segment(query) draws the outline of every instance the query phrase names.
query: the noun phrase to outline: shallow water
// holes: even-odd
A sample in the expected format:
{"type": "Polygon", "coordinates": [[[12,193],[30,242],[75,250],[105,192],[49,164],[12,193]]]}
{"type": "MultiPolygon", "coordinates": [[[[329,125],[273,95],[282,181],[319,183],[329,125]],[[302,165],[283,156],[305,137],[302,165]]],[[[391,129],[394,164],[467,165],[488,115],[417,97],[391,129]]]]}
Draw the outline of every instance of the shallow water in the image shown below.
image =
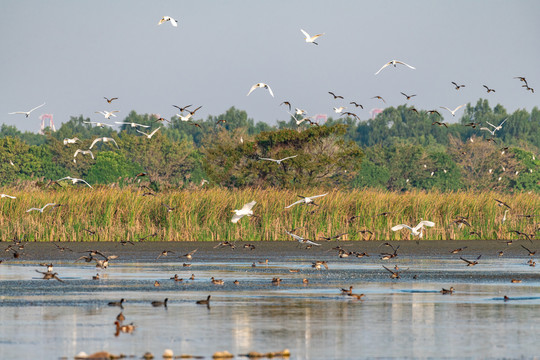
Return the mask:
{"type": "Polygon", "coordinates": [[[527,266],[528,256],[501,258],[485,256],[475,267],[467,267],[456,255],[399,257],[386,263],[375,256],[359,259],[338,259],[334,253],[322,249],[317,252],[304,252],[287,257],[269,252],[249,256],[244,252],[225,252],[226,256],[202,256],[189,267],[183,267],[184,259],[138,260],[133,257],[112,263],[108,269],[98,270],[93,265],[70,260],[54,261],[55,270],[64,281],[44,280],[35,270],[45,271],[34,258],[4,262],[0,267],[0,359],[40,359],[71,358],[81,351],[91,353],[103,350],[139,357],[148,350],[159,357],[167,347],[178,353],[210,357],[215,351],[226,350],[236,355],[254,351],[264,352],[290,349],[293,359],[422,358],[531,357],[538,355],[537,335],[540,329],[540,268],[527,266]],[[126,298],[123,311],[127,323],[133,322],[137,327],[134,333],[114,336],[114,321],[121,308],[107,306],[107,302],[126,298]],[[353,293],[366,295],[362,301],[340,295],[339,289],[353,285],[353,293]],[[396,264],[404,270],[401,279],[392,279],[382,265],[392,268],[396,264]],[[313,260],[328,260],[330,269],[317,271],[310,266],[313,260]],[[153,308],[149,302],[169,298],[168,308],[153,308]],[[210,307],[194,303],[210,294],[212,298],[210,307]],[[443,295],[438,291],[452,286],[457,290],[453,295],[443,295]],[[213,285],[209,279],[213,276],[226,282],[223,286],[213,285]],[[281,277],[280,286],[271,285],[272,277],[281,277]],[[184,279],[181,283],[168,279],[175,274],[184,279]],[[523,283],[509,283],[512,278],[522,279],[523,283]],[[268,266],[257,262],[269,258],[268,266]],[[101,280],[90,279],[98,272],[101,280]],[[303,278],[310,280],[308,285],[302,283],[303,278]],[[510,301],[502,301],[505,294],[510,301]],[[195,281],[188,280],[192,273],[195,281]],[[293,274],[289,269],[299,269],[293,274]]]}

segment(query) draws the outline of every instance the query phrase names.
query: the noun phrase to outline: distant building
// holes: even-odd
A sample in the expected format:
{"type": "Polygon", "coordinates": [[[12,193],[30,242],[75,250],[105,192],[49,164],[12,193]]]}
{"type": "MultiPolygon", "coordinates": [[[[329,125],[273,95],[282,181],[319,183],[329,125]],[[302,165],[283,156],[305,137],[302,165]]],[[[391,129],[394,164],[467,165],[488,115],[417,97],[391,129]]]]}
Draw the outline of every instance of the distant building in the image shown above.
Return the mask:
{"type": "Polygon", "coordinates": [[[383,109],[378,108],[374,108],[370,110],[371,119],[373,119],[379,114],[383,112],[383,109]]]}
{"type": "Polygon", "coordinates": [[[49,122],[49,126],[48,126],[51,130],[55,132],[56,131],[53,119],[53,114],[42,114],[39,118],[41,121],[41,125],[39,134],[43,135],[46,127],[45,124],[46,120],[50,121],[49,122]]]}

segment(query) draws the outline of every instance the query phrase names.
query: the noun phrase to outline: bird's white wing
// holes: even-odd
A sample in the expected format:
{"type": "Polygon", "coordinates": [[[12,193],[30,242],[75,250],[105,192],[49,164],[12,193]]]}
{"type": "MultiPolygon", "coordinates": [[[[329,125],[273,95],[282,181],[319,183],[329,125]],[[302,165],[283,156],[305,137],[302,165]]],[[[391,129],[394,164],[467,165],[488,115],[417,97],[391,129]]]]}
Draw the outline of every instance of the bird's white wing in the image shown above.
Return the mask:
{"type": "Polygon", "coordinates": [[[143,134],[146,136],[149,136],[149,134],[148,134],[137,129],[136,128],[136,132],[143,134]]]}
{"type": "Polygon", "coordinates": [[[486,122],[486,123],[494,128],[496,128],[498,127],[492,124],[487,121],[486,122]]]}
{"type": "Polygon", "coordinates": [[[267,84],[266,86],[271,96],[274,97],[274,95],[272,90],[267,84]]]}
{"type": "Polygon", "coordinates": [[[442,106],[440,106],[440,108],[445,109],[452,113],[452,110],[446,107],[442,106]]]}
{"type": "Polygon", "coordinates": [[[405,62],[400,61],[396,61],[394,62],[402,64],[412,69],[416,69],[416,68],[410,65],[405,63],[405,62]]]}
{"type": "Polygon", "coordinates": [[[95,111],[95,113],[98,113],[104,116],[106,116],[106,113],[102,111],[95,111]]]}
{"type": "Polygon", "coordinates": [[[423,220],[413,229],[416,230],[416,231],[423,227],[431,227],[435,226],[435,223],[430,221],[423,220]]]}
{"type": "Polygon", "coordinates": [[[107,138],[108,141],[112,141],[116,146],[118,148],[119,148],[118,144],[116,142],[113,138],[107,138]]]}
{"type": "Polygon", "coordinates": [[[302,29],[300,29],[302,33],[303,33],[306,38],[311,38],[311,37],[307,32],[302,29]]]}
{"type": "Polygon", "coordinates": [[[246,204],[242,207],[241,211],[246,211],[251,210],[256,203],[256,201],[252,201],[246,204]]]}
{"type": "Polygon", "coordinates": [[[265,158],[259,157],[260,160],[266,160],[276,162],[279,161],[274,159],[269,158],[265,158]]]}
{"type": "Polygon", "coordinates": [[[508,117],[504,119],[499,125],[500,126],[501,126],[507,121],[508,117]]]}
{"type": "Polygon", "coordinates": [[[83,151],[79,149],[77,149],[73,156],[74,157],[75,157],[80,153],[83,151]]]}
{"type": "Polygon", "coordinates": [[[239,215],[235,213],[232,218],[231,221],[232,223],[236,223],[245,215],[239,215]]]}
{"type": "Polygon", "coordinates": [[[92,159],[94,159],[94,157],[93,153],[89,150],[86,152],[90,154],[92,159]]]}
{"type": "Polygon", "coordinates": [[[255,90],[258,86],[258,84],[256,84],[252,86],[249,91],[247,95],[248,96],[249,96],[251,92],[255,90]]]}
{"type": "Polygon", "coordinates": [[[308,240],[304,239],[303,241],[307,244],[309,244],[317,246],[321,246],[321,244],[316,243],[310,240],[308,240]]]}
{"type": "Polygon", "coordinates": [[[390,62],[389,62],[385,64],[374,74],[377,75],[379,73],[385,68],[391,64],[390,62]]]}
{"type": "Polygon", "coordinates": [[[36,211],[40,210],[42,209],[35,208],[31,208],[29,209],[25,212],[36,211]]]}
{"type": "Polygon", "coordinates": [[[44,103],[28,111],[28,113],[30,113],[35,110],[45,105],[46,104],[44,101],[44,103]]]}
{"type": "Polygon", "coordinates": [[[158,26],[159,25],[163,24],[166,20],[167,19],[163,18],[159,20],[161,21],[158,22],[158,26]]]}
{"type": "Polygon", "coordinates": [[[132,123],[126,122],[115,122],[115,124],[130,124],[132,123]]]}
{"type": "Polygon", "coordinates": [[[463,104],[459,106],[454,109],[453,112],[455,112],[461,108],[462,107],[466,105],[464,104],[463,104]]]}
{"type": "Polygon", "coordinates": [[[306,202],[305,201],[304,199],[297,201],[288,206],[285,207],[285,209],[287,209],[295,205],[302,203],[306,202]]]}
{"type": "Polygon", "coordinates": [[[149,125],[145,125],[136,123],[133,124],[136,126],[141,126],[139,127],[149,128],[150,126],[149,125]]]}
{"type": "Polygon", "coordinates": [[[158,130],[160,130],[161,127],[159,127],[153,131],[150,135],[151,138],[158,130]]]}
{"type": "Polygon", "coordinates": [[[96,138],[92,143],[90,147],[88,148],[91,149],[92,149],[92,148],[97,142],[102,141],[103,141],[103,138],[96,138]]]}
{"type": "Polygon", "coordinates": [[[172,25],[172,26],[177,27],[178,25],[177,26],[177,21],[175,19],[171,18],[170,17],[170,21],[172,25]]]}
{"type": "Polygon", "coordinates": [[[313,199],[325,196],[329,193],[326,193],[324,194],[312,196],[308,197],[312,199],[313,199]]]}
{"type": "Polygon", "coordinates": [[[11,196],[6,194],[1,194],[0,197],[2,198],[7,197],[12,199],[16,199],[16,198],[15,196],[11,196]]]}
{"type": "Polygon", "coordinates": [[[19,111],[15,112],[11,112],[7,114],[27,114],[27,112],[19,111]]]}
{"type": "Polygon", "coordinates": [[[495,132],[495,131],[485,127],[481,127],[480,130],[485,130],[492,134],[493,136],[495,132]]]}
{"type": "Polygon", "coordinates": [[[45,205],[41,210],[43,210],[49,206],[53,206],[57,204],[55,203],[49,203],[45,205]]]}
{"type": "Polygon", "coordinates": [[[400,230],[404,228],[406,228],[412,231],[412,228],[409,226],[404,224],[401,224],[397,225],[391,228],[392,231],[396,231],[400,230]]]}
{"type": "Polygon", "coordinates": [[[282,161],[293,158],[297,157],[299,155],[295,155],[293,156],[286,157],[284,158],[279,160],[282,161]]]}
{"type": "Polygon", "coordinates": [[[72,178],[68,176],[69,177],[66,177],[56,180],[58,182],[59,181],[68,180],[72,180],[72,178]]]}
{"type": "Polygon", "coordinates": [[[89,183],[82,179],[77,179],[78,181],[83,182],[91,188],[93,187],[89,184],[89,183]]]}
{"type": "Polygon", "coordinates": [[[288,235],[292,236],[295,240],[301,241],[305,239],[297,235],[287,231],[285,231],[288,235]]]}

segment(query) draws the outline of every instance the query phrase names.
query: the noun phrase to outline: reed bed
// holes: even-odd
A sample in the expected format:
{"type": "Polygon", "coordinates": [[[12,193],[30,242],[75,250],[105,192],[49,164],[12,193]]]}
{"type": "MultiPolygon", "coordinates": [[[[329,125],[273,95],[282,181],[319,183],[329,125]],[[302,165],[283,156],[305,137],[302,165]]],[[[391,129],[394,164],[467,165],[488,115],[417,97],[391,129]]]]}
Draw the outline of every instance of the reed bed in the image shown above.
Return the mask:
{"type": "MultiPolygon", "coordinates": [[[[453,193],[421,192],[400,193],[375,190],[331,190],[327,196],[315,200],[318,206],[298,205],[286,210],[284,207],[299,199],[296,191],[265,189],[251,189],[235,190],[216,188],[160,192],[152,196],[142,196],[143,192],[136,187],[118,188],[103,187],[94,189],[70,186],[62,189],[41,189],[29,187],[3,188],[0,192],[16,196],[15,200],[4,198],[0,200],[0,240],[7,241],[17,238],[30,241],[137,241],[146,236],[145,241],[223,241],[292,240],[284,231],[298,228],[294,233],[307,238],[319,240],[321,236],[331,236],[343,233],[342,240],[408,240],[412,238],[407,231],[392,232],[390,227],[401,223],[416,225],[422,218],[436,223],[436,227],[427,229],[423,239],[437,240],[494,239],[517,239],[518,235],[509,231],[516,230],[531,234],[538,230],[540,195],[532,193],[501,194],[493,192],[457,192],[453,193]],[[258,217],[244,218],[236,224],[231,223],[232,211],[253,200],[258,201],[253,210],[258,217]],[[35,211],[27,213],[26,209],[43,206],[48,203],[55,203],[63,205],[54,209],[48,208],[42,213],[35,211]],[[467,217],[471,227],[459,227],[453,222],[459,216],[467,217]],[[499,207],[494,199],[502,200],[511,206],[503,223],[505,207],[499,207]],[[175,208],[170,213],[163,204],[175,208]],[[374,235],[362,232],[369,229],[374,235]],[[94,236],[85,230],[95,231],[94,236]],[[380,213],[389,213],[386,217],[380,213]]],[[[328,192],[320,188],[299,193],[308,196],[328,192]]]]}

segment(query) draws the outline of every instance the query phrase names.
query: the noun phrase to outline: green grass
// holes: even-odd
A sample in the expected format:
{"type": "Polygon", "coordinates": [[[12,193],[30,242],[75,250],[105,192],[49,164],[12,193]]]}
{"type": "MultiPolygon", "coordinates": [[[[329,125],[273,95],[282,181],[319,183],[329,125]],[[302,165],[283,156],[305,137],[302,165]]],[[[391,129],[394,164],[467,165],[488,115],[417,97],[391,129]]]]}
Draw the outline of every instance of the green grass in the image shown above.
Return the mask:
{"type": "MultiPolygon", "coordinates": [[[[508,239],[517,237],[509,230],[518,230],[533,234],[538,227],[540,198],[538,194],[518,193],[511,195],[489,192],[475,193],[461,193],[421,192],[399,193],[376,190],[335,190],[315,202],[321,206],[295,206],[289,209],[283,208],[299,199],[295,191],[259,189],[231,190],[218,188],[161,192],[153,196],[142,196],[143,192],[135,188],[97,188],[73,187],[43,190],[26,186],[22,188],[3,188],[0,192],[16,196],[15,200],[5,198],[0,200],[0,239],[6,242],[16,237],[31,241],[112,241],[129,240],[136,241],[140,238],[155,233],[159,235],[146,240],[179,241],[291,240],[283,231],[301,227],[295,233],[311,239],[345,233],[344,240],[368,240],[358,232],[366,228],[374,233],[371,240],[388,240],[411,239],[406,231],[392,232],[390,228],[399,223],[416,224],[422,219],[434,221],[436,226],[427,230],[424,238],[436,240],[459,239],[479,239],[468,233],[473,230],[480,233],[482,239],[508,239]],[[252,200],[258,201],[253,210],[258,217],[243,218],[236,225],[230,222],[233,210],[252,200]],[[27,213],[26,209],[42,206],[50,202],[62,204],[59,208],[27,213]],[[459,216],[466,216],[473,227],[459,229],[452,221],[459,216]],[[497,206],[495,199],[500,199],[512,207],[503,223],[504,208],[497,206]],[[169,213],[163,203],[176,208],[169,213]],[[96,235],[90,235],[84,229],[96,230],[96,235]],[[517,215],[533,215],[537,218],[525,218],[517,215]],[[391,212],[388,216],[377,215],[384,212],[391,212]],[[353,214],[357,219],[349,221],[353,214]]],[[[320,188],[301,192],[302,196],[326,193],[320,188]]]]}

